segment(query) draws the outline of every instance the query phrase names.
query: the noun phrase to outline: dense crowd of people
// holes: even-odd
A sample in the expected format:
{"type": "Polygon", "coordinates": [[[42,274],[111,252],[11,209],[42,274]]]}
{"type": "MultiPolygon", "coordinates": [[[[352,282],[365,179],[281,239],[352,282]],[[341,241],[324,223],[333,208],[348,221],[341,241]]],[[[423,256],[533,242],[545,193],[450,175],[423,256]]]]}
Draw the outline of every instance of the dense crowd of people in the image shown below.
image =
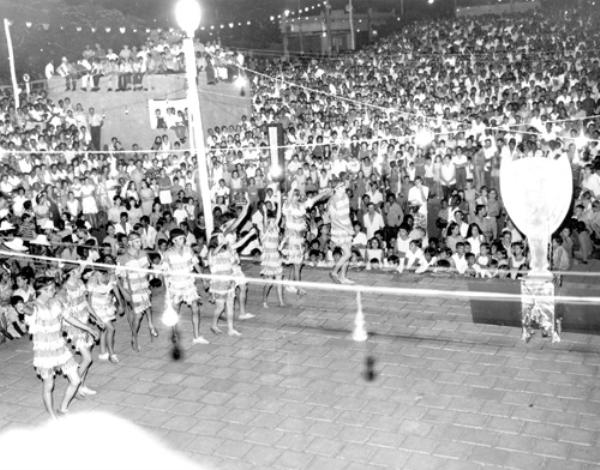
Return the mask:
{"type": "MultiPolygon", "coordinates": [[[[245,310],[247,288],[240,259],[247,255],[261,261],[261,275],[280,281],[288,264],[292,280],[300,280],[303,266],[327,267],[333,282],[352,284],[350,269],[413,271],[477,277],[520,278],[528,269],[528,242],[504,211],[499,191],[499,169],[502,161],[527,157],[569,158],[576,190],[571,213],[552,239],[551,268],[567,272],[574,262],[585,264],[593,258],[600,239],[600,120],[600,60],[592,47],[599,40],[595,19],[574,15],[558,18],[536,15],[524,18],[457,19],[415,24],[363,50],[339,58],[249,61],[247,72],[252,84],[252,112],[237,125],[208,130],[207,145],[215,234],[207,241],[196,179],[198,164],[196,156],[166,136],[159,136],[149,149],[123,150],[115,136],[109,149],[100,150],[98,135],[102,120],[66,99],[55,104],[43,94],[31,95],[18,110],[7,91],[0,98],[0,237],[4,254],[0,279],[0,333],[3,340],[33,335],[35,368],[44,382],[44,404],[53,415],[52,392],[55,371],[61,369],[71,381],[60,410],[65,413],[73,396],[96,393],[85,385],[95,339],[100,341],[100,360],[120,361],[114,349],[114,324],[119,313],[127,316],[133,350],[139,350],[138,333],[144,316],[151,336],[157,335],[152,312],[191,307],[194,345],[209,342],[201,332],[198,298],[203,295],[216,305],[209,330],[219,335],[219,319],[224,312],[229,336],[239,336],[235,321],[254,317],[245,310]],[[281,175],[272,164],[267,125],[282,124],[286,165],[281,175]],[[191,274],[203,272],[233,276],[234,280],[216,278],[205,284],[191,274]],[[71,347],[82,356],[80,364],[74,363],[71,347]]],[[[279,305],[284,305],[284,290],[275,283],[279,305]]],[[[272,285],[262,290],[265,308],[272,285]]],[[[304,294],[303,290],[289,287],[286,293],[304,294]]]]}
{"type": "MultiPolygon", "coordinates": [[[[166,31],[153,30],[145,43],[139,46],[125,44],[120,51],[109,48],[105,49],[97,42],[93,47],[86,45],[79,58],[71,60],[67,57],[62,57],[59,65],[49,60],[43,73],[48,80],[55,76],[64,78],[66,91],[80,90],[93,92],[104,91],[138,91],[147,90],[144,79],[146,75],[183,73],[185,69],[182,39],[183,35],[180,31],[171,29],[166,31]]],[[[209,84],[215,83],[220,79],[230,79],[226,66],[225,59],[229,59],[235,54],[215,41],[204,44],[195,39],[196,63],[198,70],[207,72],[209,84]]],[[[238,62],[241,56],[239,52],[235,57],[238,62]]]]}

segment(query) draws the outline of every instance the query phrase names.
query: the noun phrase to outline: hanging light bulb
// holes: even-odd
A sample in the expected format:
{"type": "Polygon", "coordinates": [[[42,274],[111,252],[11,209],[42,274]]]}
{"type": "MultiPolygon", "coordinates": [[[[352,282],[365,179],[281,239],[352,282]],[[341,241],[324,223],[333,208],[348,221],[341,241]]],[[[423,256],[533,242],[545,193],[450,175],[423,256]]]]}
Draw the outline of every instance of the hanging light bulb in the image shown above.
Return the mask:
{"type": "Polygon", "coordinates": [[[422,128],[417,131],[415,138],[415,144],[420,147],[425,147],[429,145],[433,142],[434,138],[434,134],[430,129],[426,128],[422,128]]]}
{"type": "Polygon", "coordinates": [[[579,136],[577,136],[574,140],[575,146],[576,144],[577,149],[583,149],[589,143],[589,139],[587,138],[582,130],[579,136]]]}
{"type": "Polygon", "coordinates": [[[165,278],[166,289],[165,296],[165,307],[161,319],[164,325],[171,328],[176,326],[179,320],[179,316],[177,312],[174,308],[172,304],[170,295],[168,287],[168,283],[165,278]]]}
{"type": "Polygon", "coordinates": [[[177,324],[179,320],[179,316],[173,307],[170,302],[165,308],[163,312],[162,319],[163,324],[168,327],[173,327],[177,324]]]}

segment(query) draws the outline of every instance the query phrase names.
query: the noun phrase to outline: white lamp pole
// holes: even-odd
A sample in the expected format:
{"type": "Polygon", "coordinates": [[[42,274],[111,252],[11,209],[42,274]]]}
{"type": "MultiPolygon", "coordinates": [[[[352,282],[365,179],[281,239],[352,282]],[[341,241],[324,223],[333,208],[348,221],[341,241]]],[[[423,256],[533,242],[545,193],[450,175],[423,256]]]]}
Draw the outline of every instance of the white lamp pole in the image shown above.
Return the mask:
{"type": "Polygon", "coordinates": [[[178,25],[187,34],[183,41],[183,49],[186,67],[188,101],[190,111],[189,134],[192,144],[192,148],[196,150],[198,162],[199,188],[205,220],[207,243],[210,239],[214,228],[206,154],[204,134],[197,82],[197,70],[193,38],[200,23],[201,10],[196,0],[179,0],[175,8],[175,14],[178,25]]]}
{"type": "Polygon", "coordinates": [[[7,43],[9,58],[9,62],[11,78],[13,89],[15,109],[20,109],[20,103],[19,88],[17,82],[17,78],[15,68],[14,54],[12,40],[11,36],[10,29],[11,22],[5,18],[4,21],[4,26],[7,43]]]}
{"type": "Polygon", "coordinates": [[[349,0],[348,6],[349,16],[350,38],[350,48],[353,52],[356,48],[356,43],[355,34],[356,34],[354,26],[354,14],[353,1],[349,0]]]}

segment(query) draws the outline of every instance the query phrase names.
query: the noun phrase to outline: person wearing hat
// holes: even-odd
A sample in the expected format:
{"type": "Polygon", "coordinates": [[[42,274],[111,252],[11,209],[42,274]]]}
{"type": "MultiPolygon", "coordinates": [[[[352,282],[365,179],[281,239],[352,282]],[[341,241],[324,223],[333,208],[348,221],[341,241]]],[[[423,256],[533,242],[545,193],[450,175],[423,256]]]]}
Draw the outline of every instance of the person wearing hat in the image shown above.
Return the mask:
{"type": "Polygon", "coordinates": [[[186,233],[178,227],[170,231],[170,240],[172,247],[167,250],[163,257],[163,268],[166,272],[165,276],[167,301],[170,301],[176,311],[180,312],[182,305],[187,304],[191,308],[192,314],[193,338],[193,344],[210,344],[204,337],[200,335],[200,317],[199,302],[200,298],[198,294],[194,279],[190,274],[194,272],[200,272],[200,262],[190,247],[186,245],[186,233]]]}
{"type": "Polygon", "coordinates": [[[8,220],[5,219],[0,222],[0,237],[6,237],[10,235],[16,228],[13,224],[8,221],[8,220]]]}
{"type": "Polygon", "coordinates": [[[62,414],[68,413],[68,408],[80,385],[81,381],[78,372],[78,365],[62,334],[61,324],[65,322],[89,334],[95,340],[99,334],[93,329],[74,318],[63,314],[65,311],[62,305],[56,297],[56,285],[53,278],[44,277],[37,280],[35,286],[37,294],[36,300],[25,307],[25,313],[29,318],[29,331],[32,336],[33,348],[33,365],[37,374],[43,380],[43,389],[42,398],[46,409],[52,418],[56,417],[53,400],[54,380],[56,372],[60,372],[66,376],[69,382],[65,394],[58,412],[62,414]]]}
{"type": "Polygon", "coordinates": [[[23,253],[28,251],[28,249],[24,244],[23,239],[19,237],[12,238],[14,239],[4,241],[4,246],[10,250],[16,252],[18,252],[23,253]]]}
{"type": "Polygon", "coordinates": [[[138,270],[148,269],[149,265],[149,261],[147,256],[141,249],[141,238],[137,232],[131,232],[128,237],[127,251],[117,259],[117,263],[121,268],[118,270],[119,288],[126,305],[126,311],[128,320],[132,333],[131,345],[135,351],[139,351],[138,334],[142,319],[146,314],[148,321],[148,325],[151,337],[157,337],[158,333],[153,324],[151,308],[150,291],[148,276],[146,273],[138,270]]]}
{"type": "Polygon", "coordinates": [[[350,216],[350,205],[346,190],[346,185],[342,178],[334,183],[334,192],[329,202],[328,210],[331,226],[331,239],[333,246],[341,248],[342,254],[330,273],[330,277],[336,282],[346,284],[353,284],[354,282],[348,279],[346,275],[350,259],[352,254],[351,249],[354,232],[350,216]]]}

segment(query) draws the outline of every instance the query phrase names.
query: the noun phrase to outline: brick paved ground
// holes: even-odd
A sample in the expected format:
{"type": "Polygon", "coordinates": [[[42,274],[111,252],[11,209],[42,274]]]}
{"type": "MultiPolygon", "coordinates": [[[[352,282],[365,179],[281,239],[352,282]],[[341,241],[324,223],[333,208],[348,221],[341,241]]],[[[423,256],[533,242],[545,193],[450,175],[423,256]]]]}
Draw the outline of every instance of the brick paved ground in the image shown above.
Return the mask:
{"type": "MultiPolygon", "coordinates": [[[[365,296],[362,300],[371,337],[366,344],[349,341],[355,307],[354,297],[315,291],[300,299],[288,296],[292,308],[263,310],[259,307],[257,286],[251,289],[250,311],[259,314],[255,320],[239,323],[243,338],[214,337],[208,331],[209,310],[205,306],[202,330],[213,343],[208,346],[191,346],[189,320],[183,321],[185,361],[170,361],[166,331],[152,344],[144,330],[141,354],[130,352],[124,319],[119,320],[117,340],[121,364],[94,363],[88,384],[99,391],[98,396],[74,403],[72,411],[95,409],[113,412],[140,424],[196,460],[225,469],[276,468],[356,469],[387,468],[418,469],[472,469],[483,468],[548,469],[595,468],[600,462],[600,390],[597,386],[600,361],[600,337],[565,333],[561,345],[543,344],[537,335],[529,345],[521,344],[517,329],[471,324],[469,303],[455,300],[365,296]],[[366,356],[375,357],[376,379],[370,382],[364,378],[366,356]]],[[[0,429],[40,423],[46,418],[41,401],[41,386],[31,370],[31,343],[22,341],[0,346],[0,429]]],[[[460,280],[408,279],[408,284],[417,287],[466,288],[460,280]]],[[[371,285],[399,285],[391,276],[362,274],[353,277],[371,285]]],[[[305,275],[325,281],[327,276],[322,272],[305,275]]],[[[56,393],[62,394],[65,380],[59,380],[56,393]]]]}

